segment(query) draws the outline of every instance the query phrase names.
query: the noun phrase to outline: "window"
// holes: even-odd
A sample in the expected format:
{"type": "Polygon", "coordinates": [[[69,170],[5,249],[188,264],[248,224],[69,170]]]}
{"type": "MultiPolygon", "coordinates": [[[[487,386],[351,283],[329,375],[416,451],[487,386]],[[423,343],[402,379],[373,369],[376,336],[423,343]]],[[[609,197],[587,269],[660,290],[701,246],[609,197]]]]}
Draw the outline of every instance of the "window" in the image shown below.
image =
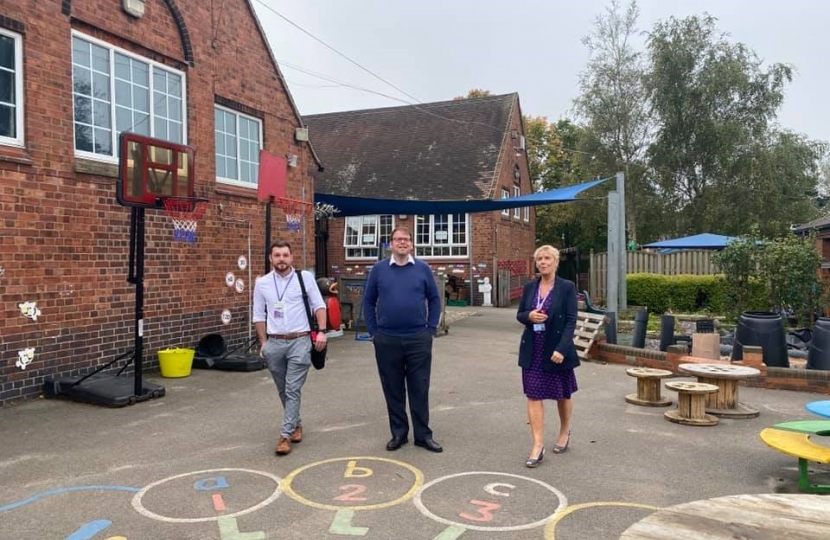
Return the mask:
{"type": "Polygon", "coordinates": [[[344,245],[347,259],[364,258],[378,259],[378,243],[389,243],[394,226],[393,215],[372,215],[366,216],[346,217],[344,245]]]}
{"type": "Polygon", "coordinates": [[[256,187],[258,182],[259,154],[262,147],[262,125],[261,120],[215,105],[215,134],[216,176],[219,181],[249,187],[256,187]]]}
{"type": "Polygon", "coordinates": [[[23,66],[22,53],[22,41],[20,35],[0,29],[0,144],[23,146],[24,142],[23,131],[23,118],[24,114],[23,97],[23,83],[22,70],[23,66]]]}
{"type": "Polygon", "coordinates": [[[454,214],[424,215],[416,215],[415,246],[417,257],[460,257],[468,255],[468,235],[467,214],[458,213],[454,214]]]}
{"type": "MultiPolygon", "coordinates": [[[[502,188],[501,191],[501,199],[505,199],[509,198],[509,191],[506,189],[502,188]]],[[[510,212],[509,213],[509,209],[505,208],[506,209],[502,209],[501,214],[505,216],[509,216],[510,212]]]]}
{"type": "Polygon", "coordinates": [[[184,73],[114,47],[104,42],[74,33],[72,39],[72,61],[75,149],[79,156],[115,161],[118,155],[118,137],[121,132],[128,131],[181,144],[185,143],[186,138],[184,73]]]}
{"type": "MultiPolygon", "coordinates": [[[[521,212],[521,207],[517,207],[513,209],[513,217],[519,220],[521,212]]],[[[513,196],[515,197],[519,197],[520,195],[520,187],[518,186],[514,186],[513,189],[513,196]]]]}
{"type": "Polygon", "coordinates": [[[528,222],[529,222],[529,208],[531,207],[524,207],[523,210],[523,221],[528,222]]]}

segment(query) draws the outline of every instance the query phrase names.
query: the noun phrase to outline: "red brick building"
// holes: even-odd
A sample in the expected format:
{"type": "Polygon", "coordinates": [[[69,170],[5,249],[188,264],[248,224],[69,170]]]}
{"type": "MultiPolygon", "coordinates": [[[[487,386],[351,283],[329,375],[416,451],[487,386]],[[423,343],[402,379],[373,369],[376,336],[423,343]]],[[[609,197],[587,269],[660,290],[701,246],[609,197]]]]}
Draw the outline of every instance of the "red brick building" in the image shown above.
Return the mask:
{"type": "MultiPolygon", "coordinates": [[[[133,343],[135,288],[127,282],[130,210],[116,204],[117,134],[128,130],[194,147],[197,195],[211,199],[195,245],[172,241],[172,226],[162,210],[147,210],[144,340],[147,364],[155,361],[156,350],[171,346],[194,346],[205,333],[221,332],[230,343],[248,338],[251,282],[265,268],[265,210],[256,200],[258,153],[263,148],[278,156],[297,156],[297,166],[288,169],[287,197],[312,199],[313,181],[307,172],[317,162],[311,147],[294,136],[302,123],[249,0],[228,0],[213,3],[176,0],[0,0],[0,299],[0,405],[38,393],[46,376],[82,374],[130,350],[133,343]],[[242,281],[242,293],[224,283],[229,271],[242,281]],[[26,303],[35,303],[40,316],[24,315],[26,303]],[[224,327],[220,319],[224,309],[232,312],[231,322],[224,327]]],[[[275,208],[272,237],[292,241],[297,265],[314,267],[313,217],[308,217],[303,232],[285,233],[282,213],[275,208]]]]}
{"type": "MultiPolygon", "coordinates": [[[[518,94],[510,94],[416,105],[305,116],[310,138],[325,167],[314,173],[317,193],[381,199],[435,201],[440,200],[469,201],[503,199],[532,193],[518,94]]],[[[521,288],[532,272],[532,255],[535,245],[535,210],[531,207],[486,212],[421,215],[380,214],[329,219],[318,233],[318,274],[360,278],[378,258],[378,244],[387,243],[394,226],[407,226],[414,236],[416,255],[428,262],[436,274],[454,278],[456,299],[475,305],[483,304],[478,284],[487,276],[493,286],[493,303],[504,306],[521,296],[521,288]]]]}

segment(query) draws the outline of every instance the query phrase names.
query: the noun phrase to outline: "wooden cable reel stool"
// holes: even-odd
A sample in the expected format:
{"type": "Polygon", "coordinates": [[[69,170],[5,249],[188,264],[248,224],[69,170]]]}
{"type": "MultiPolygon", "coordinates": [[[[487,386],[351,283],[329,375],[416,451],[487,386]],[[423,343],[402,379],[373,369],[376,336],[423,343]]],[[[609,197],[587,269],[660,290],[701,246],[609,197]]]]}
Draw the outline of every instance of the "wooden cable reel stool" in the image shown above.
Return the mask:
{"type": "Polygon", "coordinates": [[[669,421],[686,425],[701,426],[710,426],[717,425],[719,421],[717,417],[706,413],[706,395],[718,392],[719,388],[715,385],[704,383],[685,381],[670,381],[665,383],[665,388],[678,392],[678,408],[664,412],[664,418],[669,421]]]}
{"type": "Polygon", "coordinates": [[[661,396],[661,379],[671,377],[673,373],[667,370],[643,367],[634,367],[626,369],[626,374],[637,378],[637,391],[636,393],[625,396],[625,401],[631,404],[642,406],[660,407],[672,405],[672,400],[665,398],[661,396]]]}

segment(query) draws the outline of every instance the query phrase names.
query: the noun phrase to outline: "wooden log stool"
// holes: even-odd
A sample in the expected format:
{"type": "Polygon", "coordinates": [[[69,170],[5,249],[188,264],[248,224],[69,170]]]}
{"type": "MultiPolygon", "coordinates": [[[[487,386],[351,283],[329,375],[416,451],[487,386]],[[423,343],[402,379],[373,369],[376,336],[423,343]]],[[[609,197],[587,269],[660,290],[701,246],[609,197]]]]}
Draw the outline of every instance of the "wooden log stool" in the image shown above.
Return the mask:
{"type": "Polygon", "coordinates": [[[625,401],[635,405],[657,407],[668,406],[672,404],[672,400],[661,397],[661,379],[671,377],[673,373],[667,370],[643,367],[634,367],[626,369],[626,374],[637,378],[637,393],[625,396],[625,401]]]}
{"type": "Polygon", "coordinates": [[[678,392],[678,408],[664,412],[664,418],[672,422],[688,425],[699,426],[708,426],[717,425],[719,420],[716,416],[706,413],[706,396],[719,391],[718,386],[706,383],[683,381],[670,381],[665,383],[665,388],[678,392]]]}

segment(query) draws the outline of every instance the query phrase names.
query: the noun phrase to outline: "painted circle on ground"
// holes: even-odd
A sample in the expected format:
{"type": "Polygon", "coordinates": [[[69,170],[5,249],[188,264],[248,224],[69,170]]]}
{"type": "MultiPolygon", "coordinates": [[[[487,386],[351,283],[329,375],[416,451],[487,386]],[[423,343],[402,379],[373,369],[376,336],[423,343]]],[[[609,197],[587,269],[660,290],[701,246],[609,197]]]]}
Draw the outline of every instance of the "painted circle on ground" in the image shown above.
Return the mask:
{"type": "Polygon", "coordinates": [[[221,518],[233,518],[254,512],[266,506],[278,498],[282,492],[280,477],[267,472],[236,468],[221,468],[196,471],[184,473],[159,480],[148,485],[135,494],[131,502],[134,509],[141,515],[148,518],[170,523],[196,523],[217,521],[221,518]],[[237,512],[209,517],[195,518],[177,518],[160,515],[147,509],[143,504],[142,499],[151,489],[168,482],[189,476],[220,472],[242,472],[265,477],[272,480],[276,483],[276,488],[272,494],[262,501],[246,509],[237,512]]]}
{"type": "Polygon", "coordinates": [[[222,311],[221,316],[221,322],[226,325],[230,323],[232,319],[232,315],[230,309],[226,309],[222,311]]]}
{"type": "Polygon", "coordinates": [[[283,479],[281,487],[283,492],[290,497],[306,505],[319,509],[340,511],[341,510],[369,510],[386,508],[400,504],[412,498],[423,484],[424,477],[422,472],[414,466],[404,462],[386,458],[367,456],[354,457],[334,458],[311,463],[294,470],[283,479]],[[304,497],[295,491],[292,484],[294,480],[300,473],[319,466],[342,461],[377,461],[392,464],[409,470],[415,477],[412,487],[402,496],[393,500],[381,503],[351,506],[341,506],[315,502],[304,497]]]}
{"type": "Polygon", "coordinates": [[[247,266],[247,260],[245,256],[244,255],[240,255],[237,262],[240,270],[245,270],[247,266]]]}
{"type": "Polygon", "coordinates": [[[241,279],[237,279],[235,282],[235,289],[237,293],[241,293],[243,292],[245,288],[244,281],[241,279]]]}
{"type": "Polygon", "coordinates": [[[481,471],[474,471],[448,475],[437,478],[425,484],[415,495],[413,502],[420,512],[427,517],[445,525],[461,527],[465,529],[488,532],[506,532],[533,529],[545,525],[555,517],[556,513],[566,508],[568,504],[566,496],[560,491],[546,483],[533,478],[510,473],[481,471]],[[422,500],[422,494],[429,488],[440,482],[450,479],[473,475],[491,475],[519,479],[537,484],[546,490],[552,493],[558,498],[559,504],[549,516],[528,524],[511,526],[487,526],[473,525],[467,522],[453,521],[439,516],[427,509],[422,500]]]}
{"type": "Polygon", "coordinates": [[[661,509],[661,507],[638,503],[618,502],[593,502],[589,503],[583,503],[568,507],[554,517],[550,522],[546,524],[544,531],[544,540],[555,540],[555,526],[565,517],[576,511],[588,508],[613,506],[618,507],[625,507],[643,509],[656,511],[661,509]]]}
{"type": "Polygon", "coordinates": [[[225,278],[225,284],[229,287],[233,287],[236,280],[236,278],[233,272],[227,272],[225,278]]]}

